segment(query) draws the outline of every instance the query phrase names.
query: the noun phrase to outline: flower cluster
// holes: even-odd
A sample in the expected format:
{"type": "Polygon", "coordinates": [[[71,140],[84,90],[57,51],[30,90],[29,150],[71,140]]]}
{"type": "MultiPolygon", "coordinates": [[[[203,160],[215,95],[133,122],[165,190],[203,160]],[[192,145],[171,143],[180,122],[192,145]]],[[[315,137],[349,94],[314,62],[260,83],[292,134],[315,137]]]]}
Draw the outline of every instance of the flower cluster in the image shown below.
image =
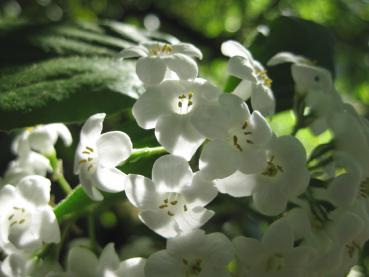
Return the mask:
{"type": "Polygon", "coordinates": [[[331,74],[304,57],[285,52],[276,55],[270,59],[267,66],[277,66],[282,63],[291,63],[291,74],[296,86],[295,111],[296,126],[292,134],[280,136],[271,127],[270,120],[276,111],[275,98],[272,89],[272,81],[263,65],[255,59],[247,49],[235,41],[227,41],[222,46],[222,53],[228,57],[228,73],[241,80],[231,93],[226,93],[210,82],[198,76],[198,67],[194,58],[202,58],[201,51],[189,43],[171,44],[153,41],[122,50],[121,55],[124,59],[137,57],[136,72],[146,90],[132,106],[133,117],[142,129],[153,129],[158,143],[170,154],[163,155],[154,162],[151,177],[123,172],[118,168],[137,152],[127,134],[120,131],[102,132],[105,114],[101,113],[90,116],[82,127],[79,143],[75,153],[74,170],[86,195],[93,201],[103,202],[105,193],[115,193],[126,198],[136,210],[139,220],[151,230],[166,240],[166,249],[152,253],[147,259],[139,257],[121,261],[111,242],[98,254],[86,245],[76,245],[69,249],[64,270],[56,259],[41,259],[37,251],[45,252],[44,244],[60,242],[60,232],[56,217],[50,205],[50,181],[46,177],[48,172],[56,173],[54,143],[61,137],[67,147],[73,141],[68,130],[63,124],[53,124],[27,129],[15,139],[13,150],[18,156],[10,165],[1,182],[3,186],[0,192],[0,247],[6,256],[0,266],[3,276],[117,276],[149,277],[164,276],[240,276],[294,276],[335,277],[353,274],[364,245],[369,238],[369,122],[343,101],[335,89],[331,74]],[[206,207],[222,198],[222,193],[234,198],[247,198],[242,207],[261,217],[268,225],[264,232],[239,232],[231,238],[222,233],[205,233],[201,228],[217,214],[206,207]],[[304,145],[295,134],[304,126],[317,135],[329,130],[333,137],[330,142],[316,146],[308,158],[304,145]]]}

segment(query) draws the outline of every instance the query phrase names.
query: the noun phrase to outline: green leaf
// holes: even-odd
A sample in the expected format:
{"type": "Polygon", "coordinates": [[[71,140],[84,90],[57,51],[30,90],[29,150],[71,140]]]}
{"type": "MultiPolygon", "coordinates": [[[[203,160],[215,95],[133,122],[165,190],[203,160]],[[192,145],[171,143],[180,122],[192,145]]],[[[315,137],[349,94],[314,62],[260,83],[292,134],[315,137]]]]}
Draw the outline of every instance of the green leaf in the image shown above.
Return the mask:
{"type": "Polygon", "coordinates": [[[0,130],[9,130],[15,128],[24,127],[42,123],[59,122],[69,122],[82,121],[92,114],[98,112],[113,113],[123,109],[130,108],[143,89],[135,73],[134,66],[131,62],[108,58],[67,57],[69,58],[56,58],[26,66],[14,67],[0,70],[0,130]]]}

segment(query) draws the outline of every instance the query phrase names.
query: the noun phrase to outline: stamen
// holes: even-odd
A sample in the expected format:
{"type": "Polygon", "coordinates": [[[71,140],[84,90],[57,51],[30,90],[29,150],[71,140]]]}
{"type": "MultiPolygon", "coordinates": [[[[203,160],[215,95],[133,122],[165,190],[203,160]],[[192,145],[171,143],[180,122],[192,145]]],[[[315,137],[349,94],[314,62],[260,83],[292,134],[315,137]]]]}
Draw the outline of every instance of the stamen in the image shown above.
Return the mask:
{"type": "Polygon", "coordinates": [[[94,152],[93,148],[86,146],[86,150],[87,148],[90,152],[94,152]]]}

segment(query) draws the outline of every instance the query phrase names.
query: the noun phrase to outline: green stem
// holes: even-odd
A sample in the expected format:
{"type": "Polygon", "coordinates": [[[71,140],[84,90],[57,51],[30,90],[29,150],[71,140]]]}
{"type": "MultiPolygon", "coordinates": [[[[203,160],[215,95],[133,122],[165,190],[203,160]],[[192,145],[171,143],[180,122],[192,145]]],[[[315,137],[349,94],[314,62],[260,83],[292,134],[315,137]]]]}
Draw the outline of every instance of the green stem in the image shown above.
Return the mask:
{"type": "Polygon", "coordinates": [[[72,192],[72,188],[68,182],[65,178],[63,174],[62,163],[61,161],[57,159],[56,153],[54,153],[50,155],[49,154],[48,158],[50,162],[53,172],[53,180],[57,182],[58,183],[60,187],[66,195],[70,194],[72,192]]]}
{"type": "Polygon", "coordinates": [[[135,149],[134,148],[130,156],[124,163],[133,163],[143,158],[148,158],[153,156],[158,155],[165,153],[166,153],[166,151],[164,147],[159,146],[157,147],[147,147],[135,149]]]}

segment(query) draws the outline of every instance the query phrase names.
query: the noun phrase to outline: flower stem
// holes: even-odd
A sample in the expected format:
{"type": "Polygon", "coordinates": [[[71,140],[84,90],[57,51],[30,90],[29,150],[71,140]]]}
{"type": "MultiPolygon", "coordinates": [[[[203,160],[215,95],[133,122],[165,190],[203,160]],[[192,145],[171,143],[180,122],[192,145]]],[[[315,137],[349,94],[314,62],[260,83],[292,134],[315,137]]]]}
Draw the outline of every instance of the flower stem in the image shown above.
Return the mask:
{"type": "Polygon", "coordinates": [[[65,178],[63,174],[62,161],[57,159],[56,153],[54,153],[46,157],[49,159],[53,172],[53,174],[52,179],[58,183],[60,187],[66,195],[69,195],[72,191],[73,189],[65,178]]]}
{"type": "Polygon", "coordinates": [[[130,156],[124,163],[133,163],[143,158],[148,158],[153,156],[162,154],[167,152],[166,151],[165,148],[161,146],[156,146],[158,147],[148,147],[133,149],[133,150],[130,156]]]}

